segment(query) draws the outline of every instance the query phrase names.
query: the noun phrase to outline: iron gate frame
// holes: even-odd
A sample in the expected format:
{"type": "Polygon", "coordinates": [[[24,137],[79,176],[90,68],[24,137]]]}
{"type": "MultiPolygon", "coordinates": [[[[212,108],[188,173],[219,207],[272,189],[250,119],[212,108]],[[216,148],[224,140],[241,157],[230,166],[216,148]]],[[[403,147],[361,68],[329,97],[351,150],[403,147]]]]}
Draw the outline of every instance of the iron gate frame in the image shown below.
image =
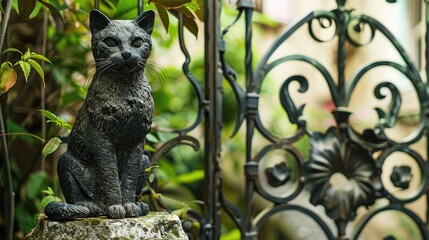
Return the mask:
{"type": "MultiPolygon", "coordinates": [[[[243,239],[257,239],[259,227],[274,214],[281,211],[294,210],[306,214],[318,224],[329,239],[357,239],[370,219],[379,213],[390,210],[400,211],[412,219],[419,229],[424,239],[429,239],[428,222],[429,211],[426,209],[426,220],[420,219],[416,213],[406,207],[405,204],[428,195],[429,166],[426,160],[408,146],[424,137],[428,138],[429,111],[428,84],[423,82],[418,71],[405,50],[387,28],[374,18],[361,14],[355,15],[345,6],[346,0],[336,0],[337,8],[330,11],[313,11],[300,20],[286,29],[260,61],[255,71],[252,66],[253,57],[252,48],[252,16],[254,9],[254,0],[238,0],[237,5],[237,19],[223,30],[220,26],[221,0],[205,0],[205,62],[204,99],[200,106],[204,109],[205,149],[205,216],[201,238],[206,239],[220,239],[221,209],[236,223],[243,239]],[[289,138],[276,138],[264,128],[259,118],[258,105],[260,90],[265,74],[284,61],[303,61],[314,67],[325,77],[336,108],[333,112],[338,125],[325,133],[310,133],[302,116],[303,106],[297,107],[289,95],[288,84],[293,81],[299,82],[301,92],[306,92],[308,83],[304,76],[293,76],[284,81],[280,91],[281,102],[288,115],[290,122],[298,126],[297,133],[289,138]],[[380,123],[373,129],[369,129],[363,134],[354,131],[348,123],[349,112],[346,108],[354,88],[362,75],[366,72],[379,66],[391,67],[404,74],[414,87],[420,101],[420,125],[410,141],[395,142],[385,134],[384,130],[394,126],[401,101],[401,95],[395,85],[383,81],[373,91],[378,100],[384,97],[380,92],[381,88],[389,89],[393,99],[388,112],[378,109],[380,123]],[[240,212],[239,208],[226,200],[222,193],[221,146],[223,79],[225,79],[233,90],[238,104],[237,120],[234,134],[245,121],[246,128],[245,187],[245,212],[240,212]],[[317,170],[318,158],[323,157],[323,150],[313,146],[318,143],[327,148],[340,148],[350,152],[344,161],[344,153],[340,153],[338,162],[345,161],[354,153],[366,168],[362,174],[371,175],[361,181],[362,187],[354,189],[365,195],[365,199],[345,194],[354,200],[342,200],[352,205],[349,209],[339,211],[327,209],[327,202],[315,193],[318,185],[310,181],[315,179],[320,181],[313,172],[317,170]],[[268,62],[270,56],[280,44],[289,38],[296,30],[305,25],[309,25],[309,33],[312,39],[318,42],[324,42],[311,31],[313,20],[323,20],[330,22],[325,26],[320,22],[322,28],[335,27],[335,34],[331,40],[338,42],[337,84],[323,65],[307,56],[299,55],[284,57],[272,62],[268,62]],[[346,61],[345,42],[351,43],[356,47],[362,46],[348,35],[348,27],[352,19],[359,24],[367,24],[371,30],[371,42],[376,32],[381,32],[402,57],[405,65],[388,61],[381,61],[368,64],[352,79],[353,83],[347,82],[344,72],[346,61]],[[275,198],[265,191],[259,182],[258,163],[261,157],[273,149],[283,149],[294,155],[301,164],[299,186],[296,192],[284,199],[275,198]],[[416,161],[420,168],[422,179],[417,194],[405,200],[397,199],[385,189],[379,180],[384,160],[392,153],[397,151],[404,152],[416,161]],[[231,26],[244,15],[245,21],[245,88],[240,87],[236,80],[235,74],[223,57],[227,44],[223,38],[231,26]],[[311,192],[313,205],[323,205],[328,215],[336,224],[336,233],[315,213],[305,207],[288,203],[305,188],[311,192]],[[345,230],[347,223],[353,219],[357,208],[361,206],[371,206],[380,198],[389,199],[389,205],[378,208],[368,214],[357,228],[354,236],[347,236],[345,230]],[[302,156],[292,145],[304,135],[310,136],[313,148],[309,158],[304,162],[302,156]],[[272,202],[274,206],[255,217],[252,201],[255,193],[272,202]],[[252,155],[252,141],[256,130],[271,142],[256,156],[252,155]],[[380,158],[373,157],[374,150],[384,150],[380,158]]],[[[423,0],[423,7],[426,7],[426,17],[425,46],[428,46],[429,38],[429,1],[423,0]]],[[[336,172],[342,172],[349,177],[343,167],[333,166],[331,161],[332,171],[329,176],[336,172]]],[[[407,166],[400,166],[396,176],[408,175],[407,166]]],[[[288,167],[280,166],[280,173],[288,174],[288,167]]],[[[425,48],[425,59],[429,60],[429,49],[425,48]]],[[[429,63],[425,67],[426,79],[429,73],[429,63]]],[[[355,165],[346,171],[357,171],[355,165]]],[[[394,182],[394,186],[404,186],[399,182],[394,182]]]]}

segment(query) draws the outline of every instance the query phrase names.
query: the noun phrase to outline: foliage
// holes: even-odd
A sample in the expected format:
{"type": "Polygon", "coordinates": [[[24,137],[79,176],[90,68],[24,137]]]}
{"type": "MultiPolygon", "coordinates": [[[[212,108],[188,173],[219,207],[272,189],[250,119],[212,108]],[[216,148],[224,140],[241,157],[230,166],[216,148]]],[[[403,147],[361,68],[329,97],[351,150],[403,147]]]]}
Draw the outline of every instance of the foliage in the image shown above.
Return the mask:
{"type": "Polygon", "coordinates": [[[53,137],[47,142],[42,151],[43,158],[45,159],[47,155],[51,154],[56,150],[57,150],[60,145],[63,142],[57,137],[53,137]]]}
{"type": "Polygon", "coordinates": [[[21,17],[25,19],[29,19],[30,16],[35,9],[36,7],[36,3],[40,4],[47,8],[53,17],[54,19],[59,20],[63,23],[63,18],[58,9],[53,5],[49,2],[44,0],[18,0],[18,11],[21,17]]]}
{"type": "Polygon", "coordinates": [[[9,52],[15,52],[21,55],[20,59],[14,63],[8,61],[1,64],[0,71],[0,87],[2,90],[2,94],[8,92],[10,88],[14,86],[17,78],[17,74],[14,68],[19,66],[23,73],[25,81],[28,81],[31,69],[34,69],[39,75],[42,80],[43,84],[45,85],[44,71],[38,62],[35,61],[35,59],[41,60],[50,63],[52,62],[49,59],[42,55],[31,52],[29,48],[24,54],[16,48],[9,48],[4,50],[2,54],[9,52]]]}
{"type": "Polygon", "coordinates": [[[51,112],[47,110],[39,110],[47,119],[48,117],[48,123],[55,123],[56,126],[61,128],[62,127],[66,128],[67,130],[71,130],[72,128],[72,126],[64,120],[57,116],[51,112]]]}
{"type": "Polygon", "coordinates": [[[52,188],[50,187],[49,187],[46,189],[41,191],[47,195],[43,197],[41,201],[40,206],[43,208],[51,202],[60,202],[62,201],[61,198],[57,197],[54,192],[52,188]]]}

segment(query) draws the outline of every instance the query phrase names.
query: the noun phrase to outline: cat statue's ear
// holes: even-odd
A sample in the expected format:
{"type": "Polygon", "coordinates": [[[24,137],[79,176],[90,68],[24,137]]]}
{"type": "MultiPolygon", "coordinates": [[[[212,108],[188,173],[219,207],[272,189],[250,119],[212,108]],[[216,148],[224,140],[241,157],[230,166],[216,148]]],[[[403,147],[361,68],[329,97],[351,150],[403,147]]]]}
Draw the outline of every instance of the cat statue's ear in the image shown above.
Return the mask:
{"type": "Polygon", "coordinates": [[[144,12],[133,21],[146,32],[150,35],[152,32],[154,25],[155,16],[155,12],[152,10],[148,10],[144,12]]]}
{"type": "Polygon", "coordinates": [[[90,12],[90,29],[92,33],[94,33],[103,29],[110,24],[110,20],[108,17],[98,10],[95,9],[90,12]]]}

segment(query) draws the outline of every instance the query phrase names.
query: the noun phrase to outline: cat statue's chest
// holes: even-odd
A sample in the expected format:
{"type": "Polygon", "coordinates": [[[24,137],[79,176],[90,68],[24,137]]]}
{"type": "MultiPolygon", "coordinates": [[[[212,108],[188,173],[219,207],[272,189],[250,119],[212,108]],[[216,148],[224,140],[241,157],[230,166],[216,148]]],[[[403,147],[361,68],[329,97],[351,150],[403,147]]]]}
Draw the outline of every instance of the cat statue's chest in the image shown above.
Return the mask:
{"type": "Polygon", "coordinates": [[[139,142],[149,132],[152,121],[154,106],[150,87],[146,80],[142,76],[131,80],[127,78],[128,82],[120,82],[121,79],[97,79],[88,91],[88,96],[86,104],[90,124],[107,135],[112,139],[119,142],[139,142]]]}

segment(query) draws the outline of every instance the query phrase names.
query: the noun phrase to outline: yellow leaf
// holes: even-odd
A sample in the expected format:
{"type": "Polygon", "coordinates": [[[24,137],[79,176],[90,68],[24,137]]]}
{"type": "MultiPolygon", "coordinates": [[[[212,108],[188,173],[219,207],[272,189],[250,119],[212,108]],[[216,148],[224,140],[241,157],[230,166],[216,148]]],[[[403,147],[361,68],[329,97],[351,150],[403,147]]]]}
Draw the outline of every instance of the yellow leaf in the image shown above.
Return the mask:
{"type": "Polygon", "coordinates": [[[11,87],[15,85],[17,77],[17,74],[15,70],[11,68],[6,70],[5,70],[1,76],[0,82],[0,86],[2,89],[2,94],[7,92],[11,87]]]}

